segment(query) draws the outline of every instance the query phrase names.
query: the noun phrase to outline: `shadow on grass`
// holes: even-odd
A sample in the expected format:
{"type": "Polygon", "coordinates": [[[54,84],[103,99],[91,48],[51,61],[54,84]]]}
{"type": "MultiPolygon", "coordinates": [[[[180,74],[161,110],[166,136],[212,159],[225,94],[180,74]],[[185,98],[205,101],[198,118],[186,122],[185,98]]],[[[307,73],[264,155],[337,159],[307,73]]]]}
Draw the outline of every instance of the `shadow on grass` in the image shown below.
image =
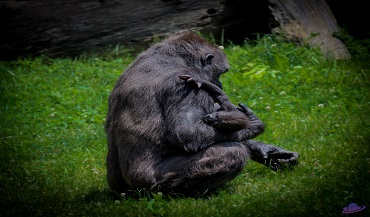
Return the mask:
{"type": "Polygon", "coordinates": [[[64,202],[63,193],[58,192],[53,189],[48,188],[46,182],[45,177],[26,170],[24,165],[33,158],[30,152],[26,154],[15,146],[6,146],[4,142],[1,147],[0,155],[1,159],[0,167],[1,171],[0,192],[0,213],[5,216],[43,216],[41,215],[49,216],[55,215],[58,213],[58,209],[62,206],[64,202]]]}

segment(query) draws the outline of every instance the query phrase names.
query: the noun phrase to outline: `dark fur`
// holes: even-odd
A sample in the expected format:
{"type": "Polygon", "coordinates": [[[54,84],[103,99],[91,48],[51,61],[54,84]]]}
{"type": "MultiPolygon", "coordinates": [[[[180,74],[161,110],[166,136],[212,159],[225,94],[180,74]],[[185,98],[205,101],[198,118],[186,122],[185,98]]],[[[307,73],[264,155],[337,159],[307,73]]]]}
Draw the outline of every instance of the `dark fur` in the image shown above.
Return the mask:
{"type": "MultiPolygon", "coordinates": [[[[261,121],[246,106],[240,105],[241,109],[250,121],[248,127],[237,132],[223,133],[216,128],[204,122],[202,118],[217,111],[213,98],[205,91],[184,85],[179,76],[185,74],[218,85],[220,75],[226,72],[229,67],[225,54],[215,46],[207,42],[194,33],[190,32],[183,32],[172,36],[162,42],[155,45],[144,52],[128,67],[118,80],[109,98],[109,108],[106,120],[106,131],[108,135],[107,176],[109,185],[112,190],[118,192],[125,192],[131,189],[144,189],[155,192],[160,191],[164,193],[174,192],[192,196],[216,189],[219,186],[232,179],[242,171],[251,152],[253,159],[265,164],[270,159],[281,160],[277,155],[265,155],[266,151],[272,150],[269,145],[249,140],[263,131],[264,127],[261,121]],[[214,57],[209,59],[210,54],[214,57]]],[[[294,152],[289,152],[277,147],[271,146],[278,153],[284,153],[283,160],[295,162],[298,157],[294,152]]]]}
{"type": "Polygon", "coordinates": [[[234,106],[221,88],[207,81],[201,79],[193,78],[188,75],[181,75],[179,79],[185,80],[187,84],[193,85],[196,88],[200,88],[208,92],[208,93],[220,107],[217,111],[210,114],[204,115],[203,119],[206,123],[220,130],[224,133],[236,132],[247,127],[250,122],[247,116],[241,111],[234,106]]]}

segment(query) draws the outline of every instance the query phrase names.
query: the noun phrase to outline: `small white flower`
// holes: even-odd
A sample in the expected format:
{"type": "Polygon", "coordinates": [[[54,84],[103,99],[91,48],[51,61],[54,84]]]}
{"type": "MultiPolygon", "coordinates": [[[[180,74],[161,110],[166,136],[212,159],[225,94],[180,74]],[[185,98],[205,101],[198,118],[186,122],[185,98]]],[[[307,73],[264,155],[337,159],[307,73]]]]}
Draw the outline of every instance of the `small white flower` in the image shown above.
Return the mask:
{"type": "Polygon", "coordinates": [[[115,204],[120,204],[120,201],[119,200],[115,200],[115,204]]]}
{"type": "Polygon", "coordinates": [[[125,197],[127,195],[125,193],[121,193],[121,197],[125,197]]]}
{"type": "Polygon", "coordinates": [[[96,168],[92,168],[92,170],[93,174],[98,175],[99,174],[99,170],[96,168]]]}
{"type": "Polygon", "coordinates": [[[270,110],[272,108],[270,106],[266,106],[265,108],[266,110],[270,110]]]}
{"type": "Polygon", "coordinates": [[[323,108],[324,106],[324,104],[319,104],[317,105],[319,108],[323,108]]]}
{"type": "Polygon", "coordinates": [[[224,50],[224,46],[220,46],[218,47],[220,50],[224,50]]]}
{"type": "Polygon", "coordinates": [[[263,100],[263,97],[259,97],[259,100],[263,100]]]}
{"type": "Polygon", "coordinates": [[[278,94],[281,95],[286,95],[286,92],[284,91],[282,91],[278,94]]]}

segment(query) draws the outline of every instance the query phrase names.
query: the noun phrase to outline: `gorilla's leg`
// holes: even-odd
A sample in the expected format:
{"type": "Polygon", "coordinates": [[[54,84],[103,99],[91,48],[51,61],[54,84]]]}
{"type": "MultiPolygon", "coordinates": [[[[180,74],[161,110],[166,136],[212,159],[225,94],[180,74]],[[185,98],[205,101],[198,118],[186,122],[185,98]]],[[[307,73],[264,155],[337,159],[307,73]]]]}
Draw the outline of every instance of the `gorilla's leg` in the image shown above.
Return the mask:
{"type": "Polygon", "coordinates": [[[151,191],[157,191],[165,193],[179,193],[188,196],[200,196],[215,189],[221,185],[233,179],[242,171],[249,156],[247,148],[240,143],[221,143],[210,147],[202,151],[192,154],[174,156],[160,163],[156,169],[157,171],[157,183],[152,187],[151,191]]]}
{"type": "Polygon", "coordinates": [[[219,111],[208,114],[203,117],[203,121],[209,125],[214,127],[220,130],[221,132],[226,133],[236,132],[237,131],[248,128],[251,124],[251,123],[248,117],[243,113],[237,109],[230,111],[219,111]]]}
{"type": "Polygon", "coordinates": [[[295,166],[298,162],[299,154],[296,152],[289,151],[279,147],[253,140],[247,140],[242,143],[249,149],[251,155],[251,159],[257,162],[269,167],[275,171],[279,169],[282,169],[287,166],[295,166]]]}
{"type": "Polygon", "coordinates": [[[107,180],[111,190],[112,190],[118,193],[126,192],[129,188],[129,187],[122,177],[120,165],[119,163],[118,152],[116,148],[112,147],[108,149],[108,152],[106,160],[107,168],[107,180]]]}

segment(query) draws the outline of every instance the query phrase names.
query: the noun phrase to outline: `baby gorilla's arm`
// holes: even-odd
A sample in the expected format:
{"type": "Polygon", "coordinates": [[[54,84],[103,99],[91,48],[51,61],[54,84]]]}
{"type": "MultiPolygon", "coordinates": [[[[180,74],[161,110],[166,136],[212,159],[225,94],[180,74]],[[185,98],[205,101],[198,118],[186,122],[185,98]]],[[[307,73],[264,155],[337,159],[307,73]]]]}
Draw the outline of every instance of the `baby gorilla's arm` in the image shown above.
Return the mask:
{"type": "Polygon", "coordinates": [[[217,86],[209,82],[202,79],[197,79],[192,77],[188,75],[181,75],[179,79],[185,80],[189,84],[193,85],[198,88],[202,88],[203,90],[207,91],[210,96],[220,105],[220,109],[216,112],[211,113],[204,116],[203,120],[208,124],[216,128],[225,133],[234,132],[247,128],[250,122],[248,116],[239,109],[234,106],[224,92],[217,86]]]}
{"type": "Polygon", "coordinates": [[[205,80],[191,77],[190,75],[180,75],[179,78],[186,81],[188,83],[197,87],[197,88],[201,88],[209,93],[210,96],[221,106],[221,110],[228,111],[234,110],[236,106],[234,106],[226,95],[224,91],[217,86],[205,80]]]}

